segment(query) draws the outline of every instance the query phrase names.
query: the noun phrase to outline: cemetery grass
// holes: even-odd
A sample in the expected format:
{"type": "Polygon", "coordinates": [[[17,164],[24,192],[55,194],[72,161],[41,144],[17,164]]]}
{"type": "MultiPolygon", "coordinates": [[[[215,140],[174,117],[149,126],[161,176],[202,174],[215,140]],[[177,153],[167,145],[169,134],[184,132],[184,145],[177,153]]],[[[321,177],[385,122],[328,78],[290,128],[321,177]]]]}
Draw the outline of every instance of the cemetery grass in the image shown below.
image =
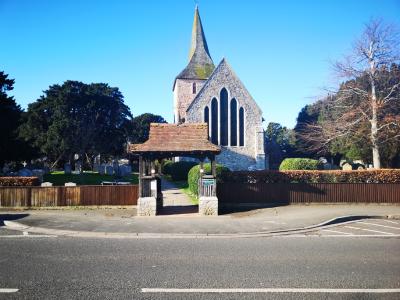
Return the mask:
{"type": "Polygon", "coordinates": [[[66,174],[62,171],[56,171],[48,174],[44,175],[43,180],[45,182],[51,182],[55,186],[63,186],[67,182],[73,182],[79,185],[100,185],[102,181],[114,181],[114,180],[131,182],[133,184],[138,184],[138,175],[133,173],[129,176],[125,176],[123,177],[117,178],[117,176],[111,175],[103,175],[96,172],[85,171],[81,174],[66,174]]]}

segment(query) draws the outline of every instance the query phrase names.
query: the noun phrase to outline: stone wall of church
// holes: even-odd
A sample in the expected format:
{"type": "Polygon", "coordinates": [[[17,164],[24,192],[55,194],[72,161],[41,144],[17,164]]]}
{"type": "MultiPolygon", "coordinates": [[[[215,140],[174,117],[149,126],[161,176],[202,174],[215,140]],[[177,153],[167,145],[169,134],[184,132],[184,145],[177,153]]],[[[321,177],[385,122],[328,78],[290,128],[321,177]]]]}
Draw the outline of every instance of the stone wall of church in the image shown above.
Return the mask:
{"type": "Polygon", "coordinates": [[[186,111],[189,105],[193,100],[200,90],[204,84],[206,80],[194,80],[180,79],[176,79],[174,90],[174,117],[175,123],[177,123],[184,118],[186,120],[186,111]],[[196,93],[193,93],[193,85],[194,81],[196,84],[196,93]]]}
{"type": "Polygon", "coordinates": [[[262,115],[260,110],[240,81],[232,72],[229,68],[220,65],[209,80],[205,83],[205,87],[199,96],[194,100],[186,114],[186,121],[190,123],[199,122],[204,122],[204,109],[207,104],[210,108],[211,99],[215,98],[219,101],[221,88],[226,88],[228,92],[228,100],[235,98],[238,102],[238,108],[243,107],[245,112],[244,125],[244,129],[245,142],[244,146],[222,147],[222,153],[217,156],[217,162],[224,164],[232,170],[246,170],[250,168],[265,169],[265,164],[264,143],[262,139],[260,142],[260,131],[262,134],[262,115]]]}

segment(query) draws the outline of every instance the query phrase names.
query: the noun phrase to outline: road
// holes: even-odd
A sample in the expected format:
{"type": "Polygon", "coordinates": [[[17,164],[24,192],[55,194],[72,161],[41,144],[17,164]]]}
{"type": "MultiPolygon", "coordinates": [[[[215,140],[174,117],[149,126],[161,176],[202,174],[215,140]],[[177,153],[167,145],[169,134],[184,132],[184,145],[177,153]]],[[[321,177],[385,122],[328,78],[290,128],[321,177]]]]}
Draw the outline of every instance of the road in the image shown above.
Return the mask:
{"type": "MultiPolygon", "coordinates": [[[[33,235],[6,230],[3,226],[0,230],[0,299],[239,299],[400,299],[400,239],[396,236],[368,235],[364,237],[356,235],[316,232],[310,235],[297,235],[282,237],[235,239],[94,239],[33,235]]],[[[369,224],[353,224],[348,226],[358,228],[369,224]]],[[[337,227],[329,230],[340,232],[345,229],[337,227]]],[[[357,232],[361,230],[346,228],[357,232]]]]}

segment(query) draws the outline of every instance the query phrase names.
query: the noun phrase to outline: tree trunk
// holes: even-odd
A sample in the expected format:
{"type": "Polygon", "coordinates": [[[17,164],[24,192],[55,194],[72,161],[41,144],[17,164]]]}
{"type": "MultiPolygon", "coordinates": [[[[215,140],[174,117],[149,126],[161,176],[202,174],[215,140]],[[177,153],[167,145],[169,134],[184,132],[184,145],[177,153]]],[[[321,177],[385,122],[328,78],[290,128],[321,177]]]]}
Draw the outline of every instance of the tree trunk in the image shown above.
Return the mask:
{"type": "MultiPolygon", "coordinates": [[[[377,103],[374,78],[373,79],[374,72],[371,72],[370,76],[371,84],[371,99],[372,117],[370,121],[371,125],[371,136],[372,150],[373,162],[373,166],[376,170],[381,168],[380,156],[378,142],[378,123],[377,112],[378,108],[377,103]]],[[[372,65],[371,68],[372,70],[372,65]]]]}
{"type": "Polygon", "coordinates": [[[373,115],[373,117],[370,122],[371,122],[371,135],[372,149],[373,163],[373,167],[376,169],[380,169],[381,167],[380,157],[379,148],[377,141],[377,128],[376,111],[375,113],[375,118],[373,115]]]}

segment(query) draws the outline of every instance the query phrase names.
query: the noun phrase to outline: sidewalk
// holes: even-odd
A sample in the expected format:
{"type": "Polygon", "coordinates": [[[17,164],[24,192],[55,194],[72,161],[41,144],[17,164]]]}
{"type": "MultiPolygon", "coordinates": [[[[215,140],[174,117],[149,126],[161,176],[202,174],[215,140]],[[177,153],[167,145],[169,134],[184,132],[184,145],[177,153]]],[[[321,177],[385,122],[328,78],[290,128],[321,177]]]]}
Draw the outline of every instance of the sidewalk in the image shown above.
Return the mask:
{"type": "Polygon", "coordinates": [[[115,233],[148,234],[189,234],[196,235],[231,234],[262,233],[309,227],[341,216],[400,216],[400,205],[356,205],[294,205],[254,210],[247,212],[211,217],[194,214],[147,217],[137,217],[134,209],[98,209],[52,210],[0,211],[0,226],[4,225],[4,220],[10,220],[31,227],[37,227],[47,229],[110,234],[115,233]]]}

